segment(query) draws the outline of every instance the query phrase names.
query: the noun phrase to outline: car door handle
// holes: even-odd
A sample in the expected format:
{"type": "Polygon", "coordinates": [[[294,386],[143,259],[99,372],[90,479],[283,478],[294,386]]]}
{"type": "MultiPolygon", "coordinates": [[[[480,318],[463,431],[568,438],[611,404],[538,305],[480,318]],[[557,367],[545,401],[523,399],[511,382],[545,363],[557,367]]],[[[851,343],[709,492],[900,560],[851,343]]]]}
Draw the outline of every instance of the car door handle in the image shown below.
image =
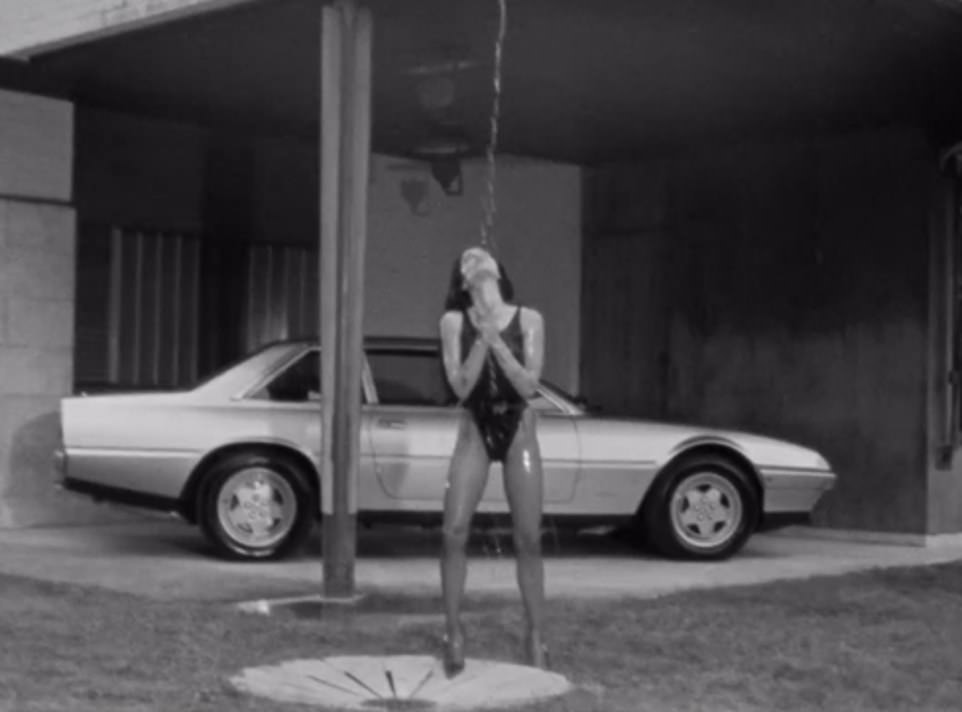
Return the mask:
{"type": "Polygon", "coordinates": [[[395,419],[378,419],[378,427],[386,429],[397,430],[404,430],[406,426],[405,420],[395,419]]]}

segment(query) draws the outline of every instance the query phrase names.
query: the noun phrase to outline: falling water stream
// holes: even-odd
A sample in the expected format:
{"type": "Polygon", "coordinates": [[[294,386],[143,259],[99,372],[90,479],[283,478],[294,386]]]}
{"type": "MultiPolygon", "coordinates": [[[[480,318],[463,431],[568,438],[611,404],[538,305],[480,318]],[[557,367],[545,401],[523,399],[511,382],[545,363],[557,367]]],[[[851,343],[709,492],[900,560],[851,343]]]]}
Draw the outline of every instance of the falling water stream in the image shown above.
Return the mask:
{"type": "MultiPolygon", "coordinates": [[[[489,137],[486,149],[486,174],[484,190],[481,195],[482,217],[480,228],[480,244],[495,254],[497,250],[497,244],[494,238],[494,226],[497,209],[496,194],[496,153],[498,148],[501,113],[503,52],[507,30],[507,0],[498,0],[498,24],[494,44],[492,82],[493,87],[491,112],[489,119],[489,137]]],[[[496,528],[492,528],[483,532],[480,543],[482,553],[489,557],[504,558],[504,548],[501,544],[506,531],[496,528]]],[[[551,540],[556,551],[560,548],[560,542],[556,526],[550,518],[545,518],[545,528],[551,535],[551,540]]],[[[489,379],[493,386],[495,380],[489,379]]],[[[493,367],[493,361],[488,364],[493,367]]]]}
{"type": "Polygon", "coordinates": [[[497,207],[495,191],[496,177],[496,160],[495,155],[498,148],[502,86],[502,64],[503,50],[507,27],[507,0],[498,0],[499,12],[497,33],[494,46],[493,87],[493,96],[491,112],[489,120],[489,138],[486,149],[486,160],[487,170],[485,190],[482,195],[481,245],[490,250],[496,250],[493,234],[494,221],[497,207]]]}

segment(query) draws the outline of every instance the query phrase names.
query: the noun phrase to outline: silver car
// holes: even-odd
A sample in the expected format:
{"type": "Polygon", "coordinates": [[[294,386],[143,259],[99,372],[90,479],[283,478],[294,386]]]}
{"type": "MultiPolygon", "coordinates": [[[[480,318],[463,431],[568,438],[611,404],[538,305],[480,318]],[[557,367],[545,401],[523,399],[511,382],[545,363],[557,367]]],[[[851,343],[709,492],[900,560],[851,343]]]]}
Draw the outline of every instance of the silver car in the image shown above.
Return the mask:
{"type": "MultiPolygon", "coordinates": [[[[299,548],[320,516],[321,401],[318,346],[307,341],[270,344],[191,389],[179,392],[84,395],[63,398],[61,411],[63,445],[58,455],[63,486],[97,498],[172,511],[198,526],[222,556],[244,559],[279,558],[299,548]]],[[[805,519],[837,478],[824,458],[811,449],[761,436],[692,426],[599,417],[555,387],[545,382],[530,404],[537,412],[545,478],[544,507],[547,520],[556,526],[596,527],[617,524],[633,538],[667,556],[714,560],[733,555],[757,529],[805,519]]],[[[358,520],[364,525],[385,522],[439,523],[447,472],[461,412],[445,381],[437,342],[411,339],[373,339],[366,342],[362,389],[361,455],[358,488],[358,520]]],[[[494,466],[475,521],[498,520],[509,512],[498,465],[494,466]]]]}

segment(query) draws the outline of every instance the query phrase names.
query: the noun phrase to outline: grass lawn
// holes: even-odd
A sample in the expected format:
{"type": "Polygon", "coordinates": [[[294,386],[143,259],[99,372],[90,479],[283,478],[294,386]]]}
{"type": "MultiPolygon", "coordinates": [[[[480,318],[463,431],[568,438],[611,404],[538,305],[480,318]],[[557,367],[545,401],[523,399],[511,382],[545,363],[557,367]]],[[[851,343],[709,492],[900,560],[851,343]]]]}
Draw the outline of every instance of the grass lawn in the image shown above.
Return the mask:
{"type": "MultiPolygon", "coordinates": [[[[586,689],[536,709],[686,712],[821,710],[845,712],[962,710],[962,563],[674,595],[650,601],[549,601],[553,666],[586,689]]],[[[256,699],[232,692],[225,680],[245,667],[275,663],[295,658],[358,653],[421,654],[438,650],[441,631],[439,621],[392,616],[385,611],[420,613],[439,611],[439,600],[371,595],[353,614],[305,619],[288,612],[270,617],[240,613],[219,603],[166,604],[103,591],[0,576],[0,708],[1,712],[78,711],[104,712],[173,711],[301,712],[310,708],[256,699]]],[[[516,600],[473,599],[467,620],[472,656],[516,660],[521,607],[516,600]]]]}

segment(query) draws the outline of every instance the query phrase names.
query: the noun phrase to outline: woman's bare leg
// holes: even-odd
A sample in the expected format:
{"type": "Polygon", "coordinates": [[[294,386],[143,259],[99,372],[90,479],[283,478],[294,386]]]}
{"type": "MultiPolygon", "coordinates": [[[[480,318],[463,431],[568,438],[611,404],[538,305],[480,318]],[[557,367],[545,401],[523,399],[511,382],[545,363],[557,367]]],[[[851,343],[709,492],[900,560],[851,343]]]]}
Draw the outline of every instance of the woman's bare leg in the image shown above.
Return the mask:
{"type": "Polygon", "coordinates": [[[514,542],[517,560],[517,576],[527,621],[526,646],[530,664],[545,668],[544,651],[542,639],[544,615],[544,571],[541,547],[541,528],[543,508],[543,474],[540,450],[536,434],[536,417],[532,410],[527,410],[524,415],[505,462],[504,469],[505,489],[512,514],[514,542]]]}
{"type": "Polygon", "coordinates": [[[456,674],[463,665],[463,638],[460,622],[460,613],[465,587],[467,572],[466,546],[470,531],[470,524],[485,487],[490,467],[489,459],[476,426],[466,414],[462,420],[448,476],[444,504],[443,543],[441,567],[442,594],[444,601],[448,645],[446,665],[449,674],[456,674]]]}

